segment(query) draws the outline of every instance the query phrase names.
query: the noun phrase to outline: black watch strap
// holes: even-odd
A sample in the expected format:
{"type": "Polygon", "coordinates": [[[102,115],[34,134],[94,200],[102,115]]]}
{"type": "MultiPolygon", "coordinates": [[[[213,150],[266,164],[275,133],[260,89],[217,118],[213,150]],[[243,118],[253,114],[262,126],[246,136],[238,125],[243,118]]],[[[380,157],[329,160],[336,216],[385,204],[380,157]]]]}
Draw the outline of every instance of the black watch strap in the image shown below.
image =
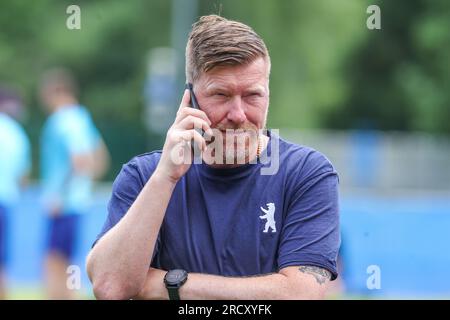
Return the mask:
{"type": "Polygon", "coordinates": [[[179,292],[179,288],[173,287],[167,287],[169,298],[169,300],[180,300],[179,292]]]}
{"type": "Polygon", "coordinates": [[[164,283],[168,291],[168,295],[170,300],[180,300],[179,289],[186,281],[188,276],[188,274],[185,270],[179,269],[174,269],[167,272],[164,278],[164,283]]]}

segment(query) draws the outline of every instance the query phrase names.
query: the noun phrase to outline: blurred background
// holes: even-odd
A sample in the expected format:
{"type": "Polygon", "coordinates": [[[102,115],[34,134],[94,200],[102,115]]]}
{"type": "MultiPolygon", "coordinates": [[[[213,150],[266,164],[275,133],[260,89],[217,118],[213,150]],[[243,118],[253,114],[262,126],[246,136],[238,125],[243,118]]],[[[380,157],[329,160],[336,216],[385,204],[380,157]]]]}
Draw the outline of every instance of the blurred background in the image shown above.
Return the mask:
{"type": "Polygon", "coordinates": [[[247,1],[229,0],[134,0],[126,1],[2,0],[0,4],[0,82],[14,88],[23,99],[25,108],[20,121],[30,141],[32,158],[30,181],[20,194],[20,199],[8,213],[7,254],[5,265],[7,299],[45,299],[43,274],[46,233],[45,210],[39,205],[40,183],[40,137],[47,116],[42,110],[38,92],[40,75],[49,68],[62,66],[71,70],[78,82],[80,103],[87,107],[109,150],[111,161],[107,174],[96,184],[88,212],[83,215],[73,264],[80,267],[82,279],[77,295],[81,298],[93,298],[85,272],[85,258],[106,217],[106,207],[112,184],[122,165],[136,155],[162,147],[166,131],[173,118],[182,94],[184,79],[184,47],[191,24],[201,15],[216,14],[251,25],[267,44],[272,59],[271,92],[268,128],[279,128],[282,138],[311,146],[328,156],[340,174],[342,243],[341,257],[341,282],[336,284],[331,298],[450,298],[450,280],[448,273],[450,262],[450,73],[450,2],[443,0],[378,1],[374,0],[282,0],[247,1]],[[381,30],[369,30],[365,24],[370,15],[366,10],[373,3],[381,8],[381,30]],[[80,29],[69,29],[67,7],[76,4],[80,10],[80,29]]]}

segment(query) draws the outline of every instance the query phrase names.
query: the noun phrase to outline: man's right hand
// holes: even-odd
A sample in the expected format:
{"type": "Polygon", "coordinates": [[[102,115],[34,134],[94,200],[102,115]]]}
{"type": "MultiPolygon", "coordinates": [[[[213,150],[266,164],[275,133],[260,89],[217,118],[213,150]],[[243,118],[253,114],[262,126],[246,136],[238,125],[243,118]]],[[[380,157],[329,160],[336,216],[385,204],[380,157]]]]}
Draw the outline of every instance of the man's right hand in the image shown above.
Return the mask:
{"type": "Polygon", "coordinates": [[[211,137],[213,133],[210,127],[211,123],[206,114],[203,111],[189,107],[190,97],[189,90],[185,90],[175,121],[169,129],[167,133],[166,138],[161,157],[158,166],[154,172],[161,177],[166,178],[175,183],[187,172],[191,165],[193,160],[193,152],[191,147],[192,139],[203,152],[206,148],[206,142],[203,136],[194,129],[202,129],[211,137]]]}

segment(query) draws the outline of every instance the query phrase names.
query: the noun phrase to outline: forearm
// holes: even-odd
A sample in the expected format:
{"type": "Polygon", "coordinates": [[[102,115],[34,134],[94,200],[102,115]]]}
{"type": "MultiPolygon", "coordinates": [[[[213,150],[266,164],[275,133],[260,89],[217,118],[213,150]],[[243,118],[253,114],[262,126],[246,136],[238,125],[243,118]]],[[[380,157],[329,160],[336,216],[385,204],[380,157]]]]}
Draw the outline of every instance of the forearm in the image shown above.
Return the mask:
{"type": "Polygon", "coordinates": [[[112,298],[124,298],[135,295],[143,286],[150,263],[158,234],[166,209],[174,188],[175,183],[162,178],[155,172],[144,187],[127,213],[112,229],[103,236],[92,250],[88,258],[87,269],[94,288],[94,293],[101,296],[105,293],[120,291],[121,295],[117,297],[113,294],[112,298]]]}
{"type": "MultiPolygon", "coordinates": [[[[180,288],[180,298],[184,300],[208,299],[227,300],[247,300],[296,299],[322,299],[327,289],[328,280],[319,284],[315,277],[301,272],[298,267],[288,267],[277,273],[248,277],[228,277],[193,273],[189,274],[188,279],[184,285],[180,288]]],[[[165,271],[155,269],[151,268],[149,271],[144,288],[136,298],[145,299],[168,299],[168,294],[163,282],[165,271]]]]}
{"type": "Polygon", "coordinates": [[[103,141],[100,141],[99,145],[93,154],[93,162],[92,177],[95,179],[100,179],[107,171],[110,165],[110,156],[107,148],[103,141]]]}
{"type": "Polygon", "coordinates": [[[252,277],[227,277],[199,274],[190,274],[189,279],[186,283],[180,290],[180,298],[184,300],[195,299],[235,300],[247,300],[288,299],[291,290],[288,278],[281,274],[271,274],[252,277]]]}
{"type": "MultiPolygon", "coordinates": [[[[167,132],[165,143],[155,172],[141,191],[124,217],[111,229],[107,232],[94,248],[88,258],[87,268],[89,276],[94,286],[94,292],[97,297],[117,299],[126,299],[136,296],[145,284],[156,240],[169,202],[176,184],[188,171],[192,162],[192,153],[191,142],[194,141],[202,146],[202,150],[206,150],[206,140],[194,129],[199,128],[212,135],[210,126],[211,122],[203,111],[195,109],[189,107],[190,93],[186,89],[174,122],[167,132]]],[[[125,184],[120,188],[128,188],[125,184]]]]}

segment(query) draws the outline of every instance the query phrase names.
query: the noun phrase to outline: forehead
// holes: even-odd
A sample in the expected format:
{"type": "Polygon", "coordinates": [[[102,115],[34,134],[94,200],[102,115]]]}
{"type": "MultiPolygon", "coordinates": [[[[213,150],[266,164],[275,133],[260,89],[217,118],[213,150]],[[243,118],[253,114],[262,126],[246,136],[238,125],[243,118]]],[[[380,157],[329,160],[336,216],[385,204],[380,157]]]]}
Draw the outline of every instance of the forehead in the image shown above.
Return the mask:
{"type": "Polygon", "coordinates": [[[206,90],[211,90],[223,88],[232,90],[235,89],[243,89],[258,86],[264,86],[268,82],[269,74],[269,69],[268,62],[263,58],[259,58],[245,65],[229,66],[219,66],[201,75],[198,81],[199,86],[206,90]]]}

